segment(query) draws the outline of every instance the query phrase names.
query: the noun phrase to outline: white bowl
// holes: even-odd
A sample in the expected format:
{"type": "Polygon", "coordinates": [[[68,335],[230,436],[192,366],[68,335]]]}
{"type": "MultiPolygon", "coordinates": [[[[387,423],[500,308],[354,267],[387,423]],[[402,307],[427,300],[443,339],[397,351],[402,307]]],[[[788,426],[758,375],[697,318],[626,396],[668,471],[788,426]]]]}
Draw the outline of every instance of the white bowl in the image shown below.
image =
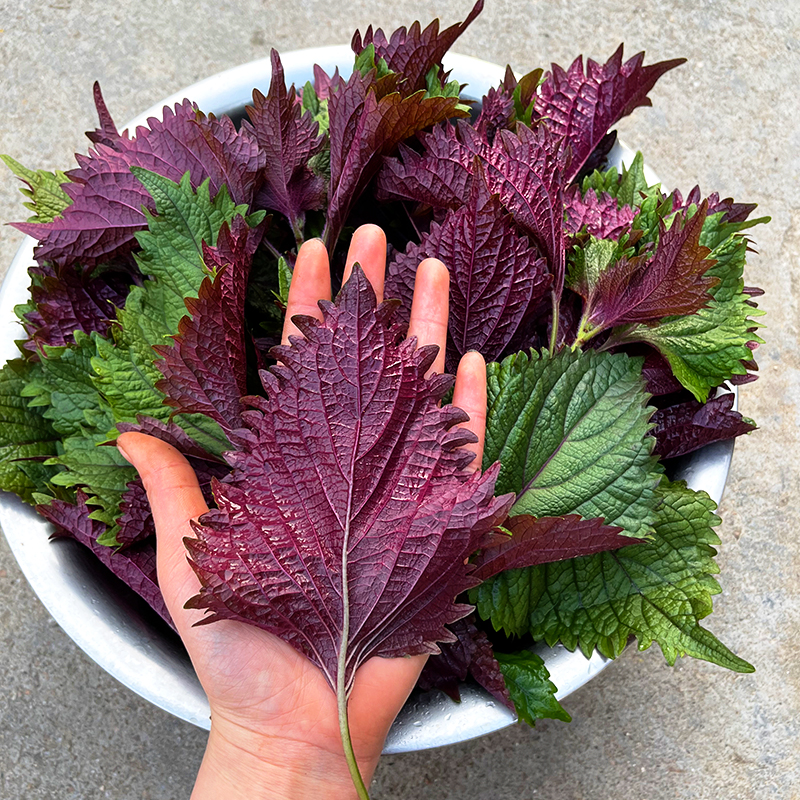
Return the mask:
{"type": "MultiPolygon", "coordinates": [[[[49,540],[51,525],[13,495],[0,493],[0,523],[13,553],[31,587],[60,626],[91,659],[135,693],[174,715],[207,730],[210,726],[208,702],[179,638],[143,601],[109,573],[84,547],[69,539],[49,540]]],[[[478,686],[463,685],[459,705],[440,692],[414,693],[392,727],[383,752],[394,753],[420,750],[460,742],[504,728],[515,721],[515,716],[478,686]]],[[[272,72],[269,57],[218,74],[171,95],[124,126],[132,131],[152,116],[161,117],[163,107],[190,97],[204,112],[242,114],[255,86],[266,92],[272,72]]],[[[0,357],[4,361],[19,355],[13,341],[23,336],[13,308],[28,299],[28,267],[33,264],[34,239],[25,238],[0,289],[0,357]]],[[[711,445],[682,459],[673,477],[687,480],[691,488],[704,490],[719,503],[733,454],[733,440],[711,445]]],[[[551,648],[537,646],[562,699],[590,680],[611,662],[596,652],[588,659],[561,646],[551,648]]],[[[348,45],[292,51],[281,56],[288,82],[301,87],[311,76],[315,62],[331,73],[337,65],[346,72],[354,57],[348,45]]],[[[465,95],[477,99],[503,79],[504,67],[467,56],[448,54],[444,64],[460,82],[468,84],[465,95]]],[[[634,152],[618,143],[609,159],[614,164],[629,163],[634,152]]],[[[647,176],[650,184],[658,181],[651,171],[647,176]]]]}

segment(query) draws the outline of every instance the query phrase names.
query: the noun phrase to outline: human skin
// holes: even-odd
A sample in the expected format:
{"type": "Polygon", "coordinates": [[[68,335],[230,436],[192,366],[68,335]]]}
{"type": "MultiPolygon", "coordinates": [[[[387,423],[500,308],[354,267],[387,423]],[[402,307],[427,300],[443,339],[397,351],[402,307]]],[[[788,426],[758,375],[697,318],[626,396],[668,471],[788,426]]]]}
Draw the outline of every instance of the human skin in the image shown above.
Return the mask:
{"type": "MultiPolygon", "coordinates": [[[[228,620],[193,628],[204,612],[183,608],[186,601],[200,590],[200,582],[187,561],[183,538],[194,536],[189,522],[208,510],[193,471],[183,455],[163,441],[137,433],[123,433],[118,440],[119,450],[139,471],[149,498],[156,526],[159,582],[166,603],[210,702],[211,732],[191,800],[259,800],[263,798],[301,800],[347,800],[357,797],[344,755],[339,727],[336,698],[319,669],[282,640],[256,627],[228,620]]],[[[357,672],[347,708],[351,735],[359,768],[367,786],[376,767],[389,727],[414,687],[426,656],[369,659],[357,672]]],[[[440,260],[428,259],[419,265],[408,336],[416,336],[420,345],[437,344],[441,350],[429,372],[443,371],[447,324],[449,273],[440,260]]],[[[300,333],[290,319],[298,313],[322,318],[316,301],[331,298],[328,252],[318,239],[306,242],[299,251],[288,299],[283,341],[300,333]]],[[[452,402],[467,411],[471,420],[463,425],[478,435],[472,470],[481,462],[486,408],[485,363],[480,355],[472,352],[461,359],[452,402]]],[[[345,281],[358,261],[381,301],[384,281],[386,244],[384,233],[376,226],[364,226],[354,233],[346,264],[345,281]]]]}

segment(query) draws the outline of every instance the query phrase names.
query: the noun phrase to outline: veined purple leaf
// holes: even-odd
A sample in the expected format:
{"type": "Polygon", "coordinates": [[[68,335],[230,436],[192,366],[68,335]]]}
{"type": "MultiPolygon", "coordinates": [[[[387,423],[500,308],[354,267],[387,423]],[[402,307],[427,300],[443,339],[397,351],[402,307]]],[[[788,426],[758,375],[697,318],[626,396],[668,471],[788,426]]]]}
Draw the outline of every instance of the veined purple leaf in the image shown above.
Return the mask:
{"type": "Polygon", "coordinates": [[[304,336],[272,351],[281,363],[262,376],[269,398],[248,398],[254,409],[243,414],[248,430],[231,434],[239,450],[227,456],[234,473],[213,488],[219,508],[203,516],[187,546],[203,589],[187,605],[212,612],[204,621],[229,618],[248,622],[278,635],[318,665],[341,698],[349,690],[356,667],[372,655],[392,656],[439,652],[436,642],[454,640],[444,626],[466,615],[470,608],[454,601],[459,593],[475,583],[466,560],[489,530],[504,518],[513,497],[492,497],[498,466],[470,475],[463,468],[472,458],[459,447],[475,437],[457,425],[467,417],[458,408],[437,406],[453,381],[446,376],[423,378],[437,351],[402,339],[402,326],[393,323],[395,303],[376,305],[374,293],[358,267],[335,303],[320,303],[325,320],[294,318],[304,336]]]}
{"type": "MultiPolygon", "coordinates": [[[[485,547],[473,562],[476,577],[483,582],[505,570],[523,568],[616,549],[632,544],[631,536],[620,535],[623,528],[604,524],[603,518],[584,519],[577,515],[567,515],[559,517],[535,517],[523,514],[509,517],[503,525],[512,535],[490,547],[485,547]]],[[[634,543],[641,541],[635,538],[634,543]]]]}
{"type": "Polygon", "coordinates": [[[489,361],[497,360],[509,344],[539,299],[546,293],[551,283],[544,257],[521,236],[496,195],[490,195],[481,167],[478,163],[468,203],[456,211],[450,211],[440,225],[434,223],[419,245],[412,245],[388,266],[386,295],[400,297],[408,314],[418,264],[427,257],[441,258],[450,271],[450,310],[448,332],[448,370],[454,372],[460,357],[470,350],[478,350],[489,361]]]}
{"type": "Polygon", "coordinates": [[[124,551],[116,551],[110,547],[97,544],[97,538],[105,531],[105,524],[89,518],[90,508],[86,502],[87,496],[78,488],[76,505],[57,499],[48,505],[37,505],[37,511],[56,527],[54,537],[71,537],[91,550],[94,554],[107,568],[147,602],[170,626],[174,626],[158,586],[156,567],[156,554],[152,539],[140,542],[124,551]]]}
{"type": "Polygon", "coordinates": [[[142,167],[177,182],[188,170],[194,189],[209,177],[212,197],[225,184],[235,204],[250,204],[262,178],[265,156],[253,135],[246,131],[238,132],[230,119],[206,117],[188,99],[171,110],[165,107],[163,120],[148,119],[149,128],[139,127],[134,138],[120,137],[112,147],[99,143],[87,156],[76,155],[80,167],[67,173],[71,181],[63,187],[73,201],[58,218],[49,223],[14,223],[15,227],[41,240],[36,252],[36,259],[65,265],[79,262],[85,266],[93,266],[127,254],[136,246],[135,234],[147,226],[142,206],[155,213],[154,203],[144,187],[131,171],[132,166],[142,167]]]}
{"type": "Polygon", "coordinates": [[[663,220],[659,222],[660,235],[655,253],[623,258],[618,262],[601,271],[596,281],[581,281],[574,288],[587,302],[585,313],[586,327],[593,333],[627,323],[651,322],[669,316],[692,314],[707,305],[710,300],[709,289],[718,283],[719,279],[705,274],[716,262],[707,258],[711,251],[699,243],[707,208],[705,202],[688,221],[683,213],[676,216],[670,228],[666,230],[663,220]]]}
{"type": "Polygon", "coordinates": [[[119,530],[116,536],[117,541],[123,549],[155,535],[155,526],[151,509],[142,480],[138,477],[133,481],[127,484],[128,488],[123,496],[119,506],[120,515],[118,519],[119,530]]]}
{"type": "Polygon", "coordinates": [[[481,110],[474,126],[486,139],[491,145],[498,131],[509,128],[513,120],[515,111],[513,93],[505,90],[505,84],[497,88],[492,87],[482,99],[481,110]]]}
{"type": "Polygon", "coordinates": [[[339,85],[340,77],[338,67],[335,70],[333,75],[329,76],[319,65],[315,64],[313,68],[314,80],[314,86],[315,92],[320,100],[329,98],[331,93],[331,88],[339,85]]]}
{"type": "Polygon", "coordinates": [[[400,89],[404,96],[408,96],[421,89],[425,89],[425,77],[432,67],[440,64],[443,57],[457,39],[483,10],[483,0],[477,0],[467,19],[462,23],[453,25],[440,32],[438,19],[434,20],[423,31],[419,22],[415,21],[409,29],[402,27],[394,31],[388,39],[382,29],[373,30],[370,24],[363,37],[356,30],[351,43],[353,51],[358,55],[370,44],[374,44],[376,56],[385,60],[389,69],[393,72],[398,73],[405,79],[400,89]]]}
{"type": "Polygon", "coordinates": [[[418,136],[425,148],[422,154],[403,144],[399,148],[400,158],[386,158],[376,182],[376,199],[381,200],[400,199],[420,202],[438,209],[458,209],[466,200],[470,193],[472,156],[456,136],[456,128],[451,125],[437,125],[432,132],[418,136]]]}
{"type": "Polygon", "coordinates": [[[225,431],[242,426],[240,397],[244,394],[245,364],[243,317],[231,317],[223,294],[222,273],[213,281],[207,277],[200,286],[198,298],[187,298],[185,302],[189,315],[181,319],[174,346],[156,346],[152,349],[162,358],[155,364],[165,377],[157,383],[157,388],[166,395],[165,402],[183,413],[200,413],[210,417],[220,424],[225,431]],[[230,341],[228,335],[231,327],[238,322],[237,341],[230,341]]]}
{"type": "Polygon", "coordinates": [[[640,53],[623,63],[623,47],[622,44],[605,64],[601,65],[591,59],[587,59],[585,71],[582,57],[577,58],[566,71],[554,63],[540,88],[535,107],[538,115],[547,119],[548,125],[557,136],[565,138],[572,149],[572,160],[566,175],[568,183],[578,174],[587,158],[601,141],[612,125],[638,107],[651,105],[648,93],[663,74],[685,62],[685,59],[675,59],[643,67],[644,52],[640,53]]]}
{"type": "Polygon", "coordinates": [[[629,230],[634,217],[634,209],[626,205],[619,207],[616,198],[604,192],[599,197],[595,191],[589,190],[583,195],[579,186],[571,185],[565,193],[565,221],[564,228],[567,233],[576,234],[585,227],[587,232],[596,238],[618,240],[623,233],[629,230]]]}
{"type": "Polygon", "coordinates": [[[93,270],[76,267],[61,267],[45,264],[40,267],[29,267],[29,273],[33,279],[30,291],[35,310],[24,314],[23,326],[31,339],[31,350],[38,345],[62,346],[74,342],[74,333],[79,330],[89,334],[95,331],[105,336],[112,322],[116,317],[116,309],[123,306],[132,281],[130,272],[109,268],[97,273],[93,270]]]}
{"type": "Polygon", "coordinates": [[[325,190],[324,181],[308,167],[308,160],[323,147],[324,137],[319,135],[319,126],[310,113],[301,114],[301,106],[297,103],[294,87],[286,88],[283,68],[277,50],[271,50],[272,74],[269,92],[265,97],[257,88],[253,92],[253,105],[246,108],[252,125],[245,120],[241,127],[253,134],[266,157],[264,172],[264,184],[257,198],[257,207],[278,211],[288,219],[294,231],[301,235],[306,211],[322,208],[325,190]]]}
{"type": "Polygon", "coordinates": [[[673,373],[672,369],[666,359],[657,351],[648,347],[638,347],[634,345],[625,349],[632,355],[643,354],[645,358],[642,370],[642,374],[645,381],[645,389],[650,395],[659,396],[671,394],[682,390],[683,386],[673,373]],[[645,350],[640,354],[639,350],[645,350]]]}
{"type": "Polygon", "coordinates": [[[93,131],[87,131],[86,136],[95,144],[102,144],[110,147],[115,148],[116,143],[121,137],[104,101],[100,87],[99,82],[95,81],[93,88],[93,94],[95,105],[98,115],[100,127],[93,131]]]}
{"type": "Polygon", "coordinates": [[[706,403],[700,403],[694,399],[656,411],[651,420],[656,426],[652,433],[656,439],[655,452],[663,458],[668,458],[684,455],[708,444],[733,438],[750,432],[756,429],[756,425],[736,411],[732,409],[734,398],[733,393],[726,393],[709,399],[706,403]]]}
{"type": "MultiPolygon", "coordinates": [[[[719,193],[713,192],[707,197],[708,207],[708,216],[724,211],[726,222],[733,223],[746,221],[750,214],[758,207],[755,203],[749,204],[737,203],[731,198],[720,199],[719,193]]],[[[695,186],[684,200],[679,190],[673,190],[673,211],[681,210],[692,205],[700,205],[702,201],[702,194],[699,186],[695,186]]]]}
{"type": "Polygon", "coordinates": [[[456,638],[456,642],[441,644],[441,653],[428,659],[419,679],[418,686],[424,691],[439,689],[443,691],[456,701],[460,701],[459,684],[463,683],[469,675],[498,700],[513,711],[514,708],[499,665],[494,656],[492,645],[485,633],[475,627],[473,614],[447,626],[456,638]]]}
{"type": "Polygon", "coordinates": [[[185,302],[189,315],[181,318],[174,346],[154,346],[155,352],[163,358],[155,363],[164,376],[156,385],[166,396],[165,402],[184,413],[200,413],[212,418],[226,430],[242,427],[240,398],[246,393],[246,375],[247,371],[244,320],[245,297],[252,258],[263,231],[251,228],[242,217],[236,217],[231,230],[226,223],[221,230],[215,248],[204,244],[204,264],[216,277],[203,279],[197,298],[187,298],[185,302]]]}
{"type": "Polygon", "coordinates": [[[466,112],[458,110],[458,97],[425,97],[421,91],[406,97],[398,93],[388,94],[378,99],[370,75],[362,76],[357,70],[346,83],[342,78],[332,92],[328,102],[331,176],[327,217],[323,238],[330,249],[334,247],[342,227],[353,204],[379,168],[383,157],[394,150],[399,143],[420,131],[454,116],[464,116],[466,112]]]}
{"type": "Polygon", "coordinates": [[[476,157],[484,169],[486,183],[490,192],[497,195],[521,229],[533,239],[545,255],[553,281],[554,301],[558,301],[564,281],[564,246],[563,227],[565,172],[569,162],[569,154],[544,125],[517,127],[517,133],[501,129],[492,145],[477,131],[466,123],[458,122],[456,132],[438,129],[422,139],[426,152],[421,156],[406,148],[401,150],[404,160],[388,159],[378,182],[379,196],[417,200],[441,208],[459,208],[468,199],[475,170],[476,157]]]}

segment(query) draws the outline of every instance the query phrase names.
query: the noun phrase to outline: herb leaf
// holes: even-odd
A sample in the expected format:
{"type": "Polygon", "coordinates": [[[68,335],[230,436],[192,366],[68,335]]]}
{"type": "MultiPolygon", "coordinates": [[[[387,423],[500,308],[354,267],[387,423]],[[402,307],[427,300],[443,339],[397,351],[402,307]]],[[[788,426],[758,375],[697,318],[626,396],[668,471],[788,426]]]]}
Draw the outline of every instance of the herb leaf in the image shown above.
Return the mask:
{"type": "Polygon", "coordinates": [[[654,493],[662,472],[651,452],[654,442],[648,434],[652,409],[648,407],[641,376],[641,361],[625,355],[564,350],[551,357],[547,352],[512,355],[500,363],[488,364],[488,409],[484,466],[499,460],[502,466],[497,484],[498,492],[513,492],[518,496],[511,513],[545,517],[576,513],[587,519],[602,518],[609,525],[622,527],[626,535],[638,537],[647,536],[652,529],[654,493]]]}
{"type": "Polygon", "coordinates": [[[587,656],[596,648],[612,659],[622,652],[630,635],[636,635],[641,650],[657,641],[668,663],[673,664],[678,656],[691,655],[739,672],[752,672],[754,667],[732,653],[698,622],[712,611],[712,596],[721,590],[713,575],[719,571],[713,560],[719,540],[712,527],[719,523],[714,502],[704,492],[694,492],[681,483],[664,484],[658,490],[660,502],[656,513],[653,540],[607,553],[504,573],[471,591],[470,597],[483,617],[513,636],[527,633],[552,645],[559,641],[572,650],[578,645],[587,656]]]}

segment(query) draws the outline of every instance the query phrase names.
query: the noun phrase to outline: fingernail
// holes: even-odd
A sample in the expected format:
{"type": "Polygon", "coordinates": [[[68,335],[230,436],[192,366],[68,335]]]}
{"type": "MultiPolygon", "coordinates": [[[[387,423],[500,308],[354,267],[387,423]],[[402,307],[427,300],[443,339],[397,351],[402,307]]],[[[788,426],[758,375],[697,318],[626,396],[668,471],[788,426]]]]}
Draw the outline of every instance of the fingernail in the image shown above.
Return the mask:
{"type": "Polygon", "coordinates": [[[122,456],[130,463],[133,463],[130,457],[123,447],[119,442],[118,439],[116,444],[117,448],[122,456]]]}

